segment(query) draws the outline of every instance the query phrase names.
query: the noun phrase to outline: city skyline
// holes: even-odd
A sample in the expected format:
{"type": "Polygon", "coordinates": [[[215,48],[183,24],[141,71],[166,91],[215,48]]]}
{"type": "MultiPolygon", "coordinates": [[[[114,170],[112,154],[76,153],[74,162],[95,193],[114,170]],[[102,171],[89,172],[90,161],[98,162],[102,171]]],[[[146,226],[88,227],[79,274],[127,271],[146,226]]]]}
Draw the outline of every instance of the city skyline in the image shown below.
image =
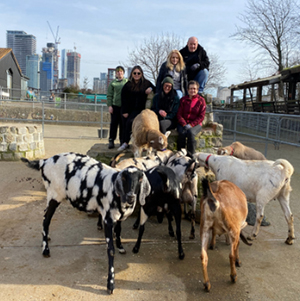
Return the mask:
{"type": "Polygon", "coordinates": [[[241,69],[247,60],[251,61],[255,55],[254,49],[229,37],[235,32],[235,25],[241,25],[238,16],[244,12],[247,0],[236,0],[203,2],[198,0],[190,0],[187,4],[177,0],[171,1],[167,0],[163,2],[155,0],[150,2],[142,0],[130,0],[126,2],[106,1],[102,0],[70,1],[62,2],[55,0],[40,6],[40,1],[34,0],[23,1],[19,0],[14,0],[0,4],[0,47],[5,47],[5,38],[6,30],[12,29],[23,30],[37,37],[37,54],[41,54],[41,49],[49,42],[54,43],[54,38],[47,22],[51,25],[54,33],[58,31],[58,35],[60,39],[59,50],[76,48],[81,55],[81,83],[86,76],[89,81],[89,87],[93,87],[93,77],[99,77],[100,73],[107,72],[108,68],[114,68],[118,65],[129,66],[128,57],[130,52],[134,50],[136,46],[142,44],[144,40],[156,35],[167,33],[174,34],[183,40],[183,48],[190,36],[196,36],[203,47],[207,50],[208,54],[216,54],[227,70],[224,80],[220,85],[227,86],[241,82],[241,69]]]}

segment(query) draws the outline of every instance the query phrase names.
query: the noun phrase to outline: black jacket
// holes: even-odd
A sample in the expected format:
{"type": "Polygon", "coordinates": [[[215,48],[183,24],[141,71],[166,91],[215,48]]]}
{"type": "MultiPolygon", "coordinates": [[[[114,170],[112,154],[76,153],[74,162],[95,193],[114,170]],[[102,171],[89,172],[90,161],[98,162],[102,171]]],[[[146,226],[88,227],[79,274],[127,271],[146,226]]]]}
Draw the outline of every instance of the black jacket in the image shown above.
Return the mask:
{"type": "Polygon", "coordinates": [[[188,46],[187,46],[180,50],[180,52],[183,57],[186,67],[188,78],[188,80],[193,80],[197,73],[201,70],[205,69],[209,70],[209,67],[210,63],[206,52],[202,46],[198,44],[197,50],[195,52],[191,52],[188,50],[188,46]],[[201,64],[200,65],[200,67],[193,71],[189,68],[193,65],[197,63],[201,64]]]}
{"type": "Polygon", "coordinates": [[[133,85],[131,81],[129,81],[123,86],[121,94],[121,106],[122,114],[126,113],[130,114],[133,112],[139,113],[143,110],[145,109],[147,99],[148,95],[145,92],[146,88],[152,87],[154,94],[156,89],[155,87],[150,81],[145,79],[143,83],[141,83],[141,85],[138,90],[133,90],[133,85]]]}

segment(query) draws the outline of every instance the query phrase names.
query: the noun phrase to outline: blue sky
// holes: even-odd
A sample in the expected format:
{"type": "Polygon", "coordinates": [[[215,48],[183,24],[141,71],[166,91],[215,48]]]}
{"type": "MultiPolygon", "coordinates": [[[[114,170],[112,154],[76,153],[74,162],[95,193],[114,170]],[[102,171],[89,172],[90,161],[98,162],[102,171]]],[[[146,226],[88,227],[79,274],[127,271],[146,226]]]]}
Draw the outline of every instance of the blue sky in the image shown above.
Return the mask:
{"type": "Polygon", "coordinates": [[[42,0],[12,0],[0,2],[0,47],[6,47],[6,30],[23,30],[29,34],[33,34],[37,39],[37,53],[41,54],[42,48],[46,46],[46,42],[53,42],[53,37],[47,22],[48,20],[55,35],[58,26],[61,43],[58,49],[74,49],[74,44],[81,55],[81,83],[84,76],[89,78],[91,88],[93,77],[99,77],[100,72],[107,72],[107,68],[116,66],[121,62],[128,63],[128,53],[146,38],[163,33],[172,33],[186,41],[191,36],[196,36],[201,44],[207,51],[218,55],[220,62],[224,63],[227,72],[222,85],[227,86],[241,82],[241,68],[253,53],[249,47],[228,37],[235,31],[235,24],[239,24],[238,15],[244,12],[247,0],[214,0],[208,1],[198,0],[180,1],[174,0],[156,1],[133,0],[121,1],[109,0],[63,1],[51,0],[46,1],[42,0]]]}

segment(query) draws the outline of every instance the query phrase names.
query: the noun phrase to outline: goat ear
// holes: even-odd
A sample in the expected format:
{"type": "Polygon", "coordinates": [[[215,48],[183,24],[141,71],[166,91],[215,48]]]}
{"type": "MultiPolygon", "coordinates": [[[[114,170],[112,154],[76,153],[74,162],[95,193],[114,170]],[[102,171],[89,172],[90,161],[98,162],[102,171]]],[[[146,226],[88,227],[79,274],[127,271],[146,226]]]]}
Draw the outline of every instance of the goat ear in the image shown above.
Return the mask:
{"type": "MultiPolygon", "coordinates": [[[[209,182],[208,185],[207,196],[208,200],[207,201],[210,209],[213,213],[219,206],[219,203],[215,197],[214,192],[213,194],[212,188],[209,182]]],[[[218,183],[216,183],[217,185],[217,189],[218,187],[218,183]]]]}
{"type": "Polygon", "coordinates": [[[122,178],[121,173],[119,173],[116,179],[115,184],[115,192],[118,197],[120,197],[122,194],[122,186],[123,188],[122,182],[122,178]]]}
{"type": "Polygon", "coordinates": [[[171,133],[171,131],[167,131],[165,134],[166,138],[168,138],[171,133]]]}
{"type": "Polygon", "coordinates": [[[159,136],[158,143],[162,145],[164,144],[164,140],[162,136],[159,136]]]}
{"type": "Polygon", "coordinates": [[[140,189],[139,200],[141,206],[144,206],[146,202],[146,197],[150,194],[151,190],[151,186],[148,180],[146,175],[143,172],[141,183],[140,189]]]}

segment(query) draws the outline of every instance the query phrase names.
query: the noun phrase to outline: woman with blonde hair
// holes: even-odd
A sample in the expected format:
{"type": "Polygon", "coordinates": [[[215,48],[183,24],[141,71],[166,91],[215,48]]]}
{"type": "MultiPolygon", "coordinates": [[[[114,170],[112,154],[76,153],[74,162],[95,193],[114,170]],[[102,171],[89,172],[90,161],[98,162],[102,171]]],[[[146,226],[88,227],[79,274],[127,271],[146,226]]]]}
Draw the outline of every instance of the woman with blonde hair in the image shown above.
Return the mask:
{"type": "Polygon", "coordinates": [[[159,93],[162,89],[162,82],[164,78],[168,75],[172,77],[174,82],[174,91],[175,89],[179,98],[180,98],[184,95],[186,95],[187,89],[187,78],[185,64],[182,56],[178,50],[172,50],[169,54],[167,58],[167,61],[163,63],[160,69],[156,84],[157,92],[159,93]]]}

